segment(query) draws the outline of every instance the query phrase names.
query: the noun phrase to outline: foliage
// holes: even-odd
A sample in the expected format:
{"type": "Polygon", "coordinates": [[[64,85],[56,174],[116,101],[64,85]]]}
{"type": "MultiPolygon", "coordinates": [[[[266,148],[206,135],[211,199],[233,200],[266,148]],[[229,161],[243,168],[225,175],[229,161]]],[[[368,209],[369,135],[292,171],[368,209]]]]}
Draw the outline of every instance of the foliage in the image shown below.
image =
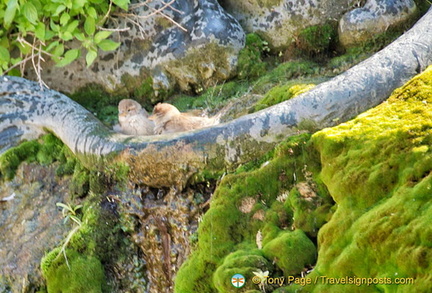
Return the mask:
{"type": "Polygon", "coordinates": [[[74,0],[60,1],[38,0],[11,0],[0,2],[0,50],[0,75],[19,66],[23,69],[23,65],[31,59],[37,72],[40,68],[40,62],[49,55],[59,66],[65,66],[79,57],[83,49],[85,49],[87,66],[91,65],[97,56],[97,50],[110,51],[116,49],[120,44],[108,39],[112,32],[101,29],[110,13],[117,8],[127,9],[129,0],[114,0],[110,1],[98,0],[74,0]],[[74,39],[77,43],[71,43],[74,39]]]}

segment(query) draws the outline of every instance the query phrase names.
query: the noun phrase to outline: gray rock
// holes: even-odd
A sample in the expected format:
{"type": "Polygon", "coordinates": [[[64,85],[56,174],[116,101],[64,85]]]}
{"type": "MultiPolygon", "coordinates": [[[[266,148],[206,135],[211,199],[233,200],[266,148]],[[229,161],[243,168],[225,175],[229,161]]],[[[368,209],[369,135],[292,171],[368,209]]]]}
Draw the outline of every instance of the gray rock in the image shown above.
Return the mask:
{"type": "Polygon", "coordinates": [[[412,0],[369,0],[363,7],[355,9],[345,14],[340,21],[339,26],[339,38],[341,43],[346,47],[351,47],[366,41],[372,38],[376,35],[384,32],[389,28],[398,26],[404,23],[415,15],[417,11],[416,3],[412,0]]]}
{"type": "Polygon", "coordinates": [[[282,50],[288,48],[302,30],[310,26],[319,25],[324,24],[330,20],[338,19],[358,1],[352,0],[270,0],[264,1],[260,0],[225,0],[222,4],[226,10],[234,16],[242,25],[247,33],[257,33],[268,42],[270,47],[275,50],[282,50]]]}
{"type": "Polygon", "coordinates": [[[65,203],[69,200],[68,185],[70,180],[57,180],[55,174],[55,166],[43,167],[33,164],[22,164],[17,171],[17,175],[13,181],[0,184],[0,292],[33,292],[44,283],[40,269],[40,262],[44,254],[60,244],[66,236],[70,226],[63,223],[62,213],[56,205],[57,201],[65,203]]]}
{"type": "MultiPolygon", "coordinates": [[[[123,14],[109,25],[113,28],[129,28],[129,30],[113,34],[111,39],[123,43],[116,52],[101,53],[89,70],[86,65],[83,57],[64,68],[58,68],[49,63],[42,73],[43,80],[52,88],[70,93],[87,84],[99,84],[109,91],[121,91],[132,92],[144,82],[149,82],[148,76],[152,78],[152,85],[155,90],[167,90],[179,85],[182,90],[189,90],[198,91],[202,88],[213,85],[234,75],[236,68],[238,51],[244,46],[245,35],[239,23],[222,9],[216,0],[178,0],[163,10],[164,14],[174,20],[178,26],[160,14],[145,18],[133,18],[129,15],[123,14]]],[[[145,5],[132,10],[138,15],[144,16],[161,7],[161,1],[149,1],[149,10],[145,5]]],[[[35,76],[30,73],[30,78],[34,80],[35,76]]]]}

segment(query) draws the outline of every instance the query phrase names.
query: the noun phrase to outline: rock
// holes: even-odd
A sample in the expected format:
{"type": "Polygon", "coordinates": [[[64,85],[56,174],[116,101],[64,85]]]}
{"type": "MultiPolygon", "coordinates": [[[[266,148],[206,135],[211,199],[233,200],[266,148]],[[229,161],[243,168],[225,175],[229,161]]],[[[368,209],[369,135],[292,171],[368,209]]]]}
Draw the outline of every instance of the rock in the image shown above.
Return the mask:
{"type": "Polygon", "coordinates": [[[287,49],[295,39],[298,34],[304,29],[311,26],[322,25],[333,19],[338,19],[357,1],[347,0],[306,0],[302,1],[288,0],[274,0],[270,1],[252,0],[227,0],[223,2],[223,7],[237,19],[248,33],[256,33],[268,42],[270,47],[275,50],[280,50],[287,49]]]}
{"type": "MultiPolygon", "coordinates": [[[[51,88],[70,93],[88,84],[99,84],[109,91],[121,91],[131,93],[145,86],[151,86],[156,91],[167,91],[178,85],[185,91],[198,91],[203,88],[227,79],[235,74],[238,52],[244,45],[245,34],[237,21],[223,10],[216,0],[183,0],[175,2],[163,10],[164,14],[173,19],[178,25],[168,20],[161,14],[157,14],[151,17],[138,19],[120,15],[116,22],[111,23],[111,28],[131,28],[127,31],[114,33],[111,39],[121,42],[120,48],[113,52],[101,52],[89,70],[86,65],[83,57],[64,68],[57,68],[51,61],[46,65],[42,73],[42,78],[51,88]]],[[[160,1],[151,1],[146,5],[132,10],[141,17],[147,15],[155,9],[161,8],[160,1]]],[[[35,79],[35,75],[30,68],[30,79],[35,79]]]]}
{"type": "Polygon", "coordinates": [[[345,14],[339,22],[339,39],[343,46],[348,47],[354,46],[371,39],[378,34],[383,33],[389,28],[396,27],[405,23],[416,14],[417,10],[416,3],[412,0],[369,0],[363,7],[355,9],[345,14]]]}
{"type": "Polygon", "coordinates": [[[57,179],[55,175],[56,166],[44,167],[34,164],[23,164],[18,170],[17,175],[13,181],[0,185],[0,199],[16,194],[13,198],[7,201],[0,201],[0,292],[34,292],[36,288],[44,283],[40,269],[40,261],[45,253],[61,243],[70,228],[69,224],[64,225],[62,214],[56,204],[58,202],[66,202],[69,195],[68,190],[69,180],[57,179]]]}

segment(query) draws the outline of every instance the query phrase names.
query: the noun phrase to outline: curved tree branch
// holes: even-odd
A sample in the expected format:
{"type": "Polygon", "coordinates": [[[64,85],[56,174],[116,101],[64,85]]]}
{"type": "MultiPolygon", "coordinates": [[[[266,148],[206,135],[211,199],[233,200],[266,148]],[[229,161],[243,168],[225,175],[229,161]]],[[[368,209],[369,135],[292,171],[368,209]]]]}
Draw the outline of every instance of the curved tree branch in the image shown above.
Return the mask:
{"type": "Polygon", "coordinates": [[[15,77],[0,77],[0,153],[17,143],[22,139],[36,137],[45,130],[53,132],[85,163],[103,162],[108,157],[114,160],[121,160],[130,164],[130,179],[135,182],[157,187],[166,186],[175,186],[181,189],[192,175],[203,168],[214,170],[237,165],[265,153],[286,137],[298,133],[304,124],[314,125],[316,129],[322,129],[350,119],[385,100],[392,91],[423,70],[432,62],[432,8],[410,30],[383,50],[340,75],[295,98],[256,113],[244,116],[233,121],[197,131],[170,135],[143,137],[133,137],[117,134],[107,129],[90,113],[64,95],[51,90],[41,91],[37,83],[15,77]]]}

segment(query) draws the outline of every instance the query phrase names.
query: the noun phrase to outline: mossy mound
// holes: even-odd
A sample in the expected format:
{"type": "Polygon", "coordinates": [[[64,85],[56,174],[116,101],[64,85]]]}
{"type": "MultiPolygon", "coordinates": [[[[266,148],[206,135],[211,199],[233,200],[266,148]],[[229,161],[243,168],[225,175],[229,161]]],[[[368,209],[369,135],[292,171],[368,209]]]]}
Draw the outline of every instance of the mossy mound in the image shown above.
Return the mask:
{"type": "Polygon", "coordinates": [[[44,276],[47,280],[47,290],[51,293],[69,293],[84,292],[95,293],[102,292],[102,288],[105,281],[104,271],[101,263],[97,258],[90,256],[85,256],[73,250],[66,250],[67,263],[65,256],[60,251],[60,249],[55,249],[45,256],[42,260],[42,271],[44,276]]]}
{"type": "Polygon", "coordinates": [[[327,276],[337,278],[346,277],[375,278],[372,285],[337,285],[321,282],[306,291],[323,292],[327,291],[338,292],[430,292],[432,253],[432,233],[430,227],[432,216],[432,148],[432,67],[414,78],[401,88],[396,90],[386,102],[360,115],[351,121],[316,133],[312,140],[321,153],[323,167],[321,176],[337,204],[337,209],[331,220],[319,231],[319,252],[318,261],[311,277],[327,276]],[[397,281],[404,282],[414,281],[414,285],[395,285],[397,281]]]}
{"type": "MultiPolygon", "coordinates": [[[[290,192],[298,182],[314,182],[315,186],[321,186],[320,181],[313,175],[319,173],[320,168],[318,155],[308,142],[310,135],[304,134],[289,139],[281,144],[272,152],[260,159],[239,168],[236,173],[225,176],[217,188],[213,196],[210,209],[204,216],[198,230],[198,244],[196,250],[183,265],[177,275],[175,282],[175,292],[230,292],[226,286],[230,279],[224,280],[232,272],[244,272],[248,277],[252,271],[271,271],[275,274],[282,275],[284,270],[293,274],[300,274],[306,263],[313,263],[315,256],[315,247],[312,241],[301,231],[295,231],[292,219],[294,208],[287,199],[290,192]],[[259,255],[259,259],[270,264],[277,258],[282,257],[277,250],[284,245],[280,243],[293,243],[293,249],[289,252],[298,251],[300,255],[304,249],[306,257],[295,265],[277,261],[275,266],[271,265],[264,267],[252,262],[245,264],[239,261],[237,267],[230,259],[244,254],[259,255]]],[[[331,200],[324,188],[313,188],[321,200],[315,210],[324,203],[331,205],[331,200]]],[[[259,289],[257,284],[255,287],[247,286],[245,290],[259,289]]],[[[324,209],[320,212],[328,215],[330,209],[324,209]]]]}
{"type": "Polygon", "coordinates": [[[214,275],[213,280],[215,286],[219,292],[230,292],[234,289],[231,283],[231,277],[237,274],[245,275],[245,285],[237,292],[250,292],[250,290],[256,290],[257,286],[251,282],[246,282],[246,280],[251,280],[254,276],[254,272],[267,270],[272,267],[271,263],[265,258],[260,250],[252,248],[249,250],[240,250],[228,255],[220,266],[219,266],[214,275]]]}
{"type": "Polygon", "coordinates": [[[278,236],[267,243],[263,248],[264,255],[269,259],[273,260],[276,265],[282,270],[285,276],[292,276],[297,274],[302,271],[306,267],[315,263],[316,257],[316,248],[314,244],[306,235],[302,230],[295,230],[293,231],[281,231],[278,236]]]}

